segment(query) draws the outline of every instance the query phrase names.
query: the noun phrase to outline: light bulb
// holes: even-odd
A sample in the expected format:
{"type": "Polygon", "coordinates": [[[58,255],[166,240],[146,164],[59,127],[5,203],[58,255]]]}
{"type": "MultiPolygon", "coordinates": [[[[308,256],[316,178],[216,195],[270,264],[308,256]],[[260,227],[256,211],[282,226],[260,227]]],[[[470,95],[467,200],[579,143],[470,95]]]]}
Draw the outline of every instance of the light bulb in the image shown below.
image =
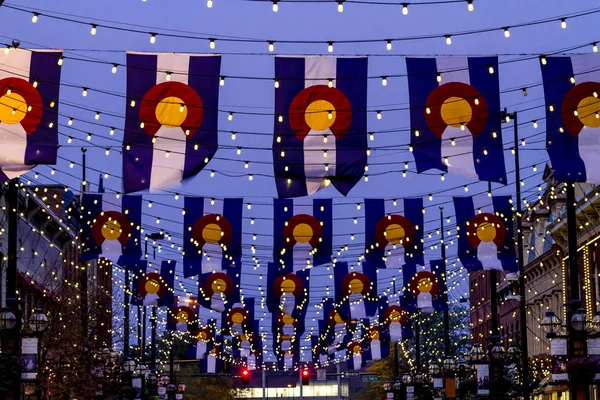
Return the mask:
{"type": "Polygon", "coordinates": [[[450,45],[452,42],[451,35],[445,35],[445,40],[447,45],[450,45]]]}
{"type": "Polygon", "coordinates": [[[112,134],[113,136],[115,132],[115,128],[111,127],[109,134],[112,136],[112,134]]]}
{"type": "Polygon", "coordinates": [[[598,52],[598,47],[596,42],[595,41],[592,45],[592,51],[594,52],[598,52]]]}
{"type": "Polygon", "coordinates": [[[73,123],[73,118],[69,118],[68,123],[68,124],[70,127],[73,123]]]}
{"type": "Polygon", "coordinates": [[[278,122],[281,122],[279,123],[283,122],[283,115],[280,114],[278,117],[278,122]]]}
{"type": "Polygon", "coordinates": [[[375,140],[375,137],[373,132],[371,132],[369,136],[370,136],[370,140],[373,141],[375,140]]]}
{"type": "Polygon", "coordinates": [[[436,78],[437,82],[440,83],[442,82],[442,77],[441,73],[438,72],[436,78]]]}
{"type": "Polygon", "coordinates": [[[118,64],[113,64],[112,71],[113,75],[114,74],[117,72],[118,64]]]}
{"type": "Polygon", "coordinates": [[[154,33],[150,33],[150,42],[151,44],[155,44],[156,40],[156,34],[154,33]]]}
{"type": "Polygon", "coordinates": [[[222,76],[220,78],[220,86],[224,86],[225,84],[225,78],[226,77],[222,76]]]}
{"type": "Polygon", "coordinates": [[[330,109],[330,111],[328,111],[328,119],[332,120],[333,118],[333,113],[330,109]]]}
{"type": "Polygon", "coordinates": [[[237,147],[237,152],[236,150],[237,155],[240,155],[242,151],[242,148],[241,147],[237,147]]]}
{"type": "Polygon", "coordinates": [[[97,31],[97,26],[93,24],[91,26],[91,32],[90,30],[91,35],[96,35],[97,31]]]}
{"type": "Polygon", "coordinates": [[[409,4],[405,3],[403,4],[402,5],[402,14],[404,15],[408,15],[408,5],[409,4]]]}
{"type": "Polygon", "coordinates": [[[130,104],[131,107],[135,107],[136,103],[135,98],[132,98],[130,104]]]}
{"type": "Polygon", "coordinates": [[[510,35],[509,27],[505,27],[504,30],[504,35],[507,39],[508,37],[509,39],[510,35]]]}
{"type": "Polygon", "coordinates": [[[542,55],[542,56],[539,57],[540,61],[542,65],[546,65],[547,63],[546,57],[542,55]]]}
{"type": "Polygon", "coordinates": [[[38,81],[36,80],[34,80],[33,85],[34,88],[37,88],[38,86],[38,81]]]}
{"type": "Polygon", "coordinates": [[[570,83],[575,84],[576,82],[574,75],[571,75],[569,79],[570,81],[570,83]]]}
{"type": "Polygon", "coordinates": [[[278,12],[279,8],[278,6],[278,2],[274,0],[272,6],[273,13],[274,12],[278,12]]]}
{"type": "Polygon", "coordinates": [[[491,64],[488,68],[489,73],[492,74],[494,73],[494,68],[491,64]]]}
{"type": "Polygon", "coordinates": [[[82,96],[85,97],[87,96],[88,90],[88,89],[84,87],[83,89],[82,87],[82,96]]]}
{"type": "Polygon", "coordinates": [[[523,88],[522,91],[524,97],[526,97],[528,95],[527,88],[523,88]]]}
{"type": "Polygon", "coordinates": [[[382,79],[382,86],[387,86],[387,77],[384,76],[380,79],[382,79]]]}
{"type": "Polygon", "coordinates": [[[33,13],[32,20],[31,19],[32,23],[36,23],[38,20],[39,14],[37,13],[33,13]]]}
{"type": "Polygon", "coordinates": [[[536,120],[534,120],[533,122],[532,120],[533,127],[536,128],[538,127],[538,124],[536,120]]]}
{"type": "Polygon", "coordinates": [[[564,19],[561,19],[561,27],[562,29],[566,29],[567,27],[567,25],[566,18],[562,18],[564,19]]]}
{"type": "Polygon", "coordinates": [[[377,111],[376,114],[377,112],[376,116],[377,114],[377,119],[381,120],[382,118],[382,116],[381,111],[377,111]]]}
{"type": "Polygon", "coordinates": [[[280,85],[278,79],[274,79],[274,86],[276,89],[279,88],[280,85]]]}
{"type": "Polygon", "coordinates": [[[100,118],[100,113],[98,112],[96,112],[95,116],[95,120],[99,120],[100,118]]]}
{"type": "Polygon", "coordinates": [[[231,139],[234,140],[236,139],[236,132],[232,132],[231,135],[231,139]]]}
{"type": "Polygon", "coordinates": [[[166,76],[165,77],[166,81],[170,81],[171,79],[172,73],[170,72],[166,72],[166,76]]]}
{"type": "Polygon", "coordinates": [[[468,11],[472,12],[473,10],[474,12],[474,7],[473,2],[474,1],[470,0],[468,2],[468,11]]]}
{"type": "Polygon", "coordinates": [[[61,66],[63,65],[64,57],[62,56],[61,55],[58,59],[58,65],[61,66]]]}
{"type": "Polygon", "coordinates": [[[553,104],[550,104],[549,107],[549,111],[552,112],[554,111],[554,107],[553,104]]]}
{"type": "Polygon", "coordinates": [[[274,42],[270,41],[268,44],[268,48],[269,52],[273,52],[274,50],[274,42]]]}
{"type": "Polygon", "coordinates": [[[333,46],[333,42],[329,42],[328,45],[328,52],[332,53],[334,50],[333,46]]]}
{"type": "Polygon", "coordinates": [[[344,1],[338,1],[338,5],[337,9],[340,13],[344,11],[343,2],[344,1]]]}
{"type": "Polygon", "coordinates": [[[233,112],[229,112],[228,116],[228,120],[231,121],[232,121],[233,117],[233,112]]]}
{"type": "Polygon", "coordinates": [[[213,1],[211,0],[207,0],[207,6],[208,8],[212,8],[213,4],[213,1]]]}
{"type": "Polygon", "coordinates": [[[216,45],[215,43],[215,39],[210,39],[209,46],[210,49],[215,49],[216,45]]]}

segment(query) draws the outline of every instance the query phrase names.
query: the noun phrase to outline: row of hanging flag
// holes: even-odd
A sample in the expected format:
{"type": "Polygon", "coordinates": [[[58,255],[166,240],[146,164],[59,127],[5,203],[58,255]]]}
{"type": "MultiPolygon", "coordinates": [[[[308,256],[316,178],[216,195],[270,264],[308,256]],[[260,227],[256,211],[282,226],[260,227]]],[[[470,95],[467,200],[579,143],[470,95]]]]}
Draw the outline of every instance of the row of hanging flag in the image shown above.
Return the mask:
{"type": "MultiPolygon", "coordinates": [[[[274,174],[279,197],[299,197],[312,194],[330,184],[345,196],[360,180],[367,164],[367,97],[368,57],[276,56],[274,71],[275,88],[273,151],[274,174]]],[[[171,187],[203,170],[218,150],[218,123],[221,55],[128,53],[125,121],[123,143],[123,190],[127,193],[171,187]]],[[[451,57],[406,58],[411,120],[410,144],[419,173],[433,169],[472,177],[479,180],[506,184],[506,171],[503,152],[498,57],[451,57]]],[[[0,73],[0,120],[3,127],[0,133],[0,178],[6,180],[23,174],[37,164],[56,164],[60,115],[58,111],[62,52],[18,50],[0,56],[4,68],[0,73]]],[[[592,55],[540,57],[546,105],[547,149],[557,181],[600,183],[600,169],[595,161],[600,153],[597,130],[600,126],[600,57],[592,55]]]]}

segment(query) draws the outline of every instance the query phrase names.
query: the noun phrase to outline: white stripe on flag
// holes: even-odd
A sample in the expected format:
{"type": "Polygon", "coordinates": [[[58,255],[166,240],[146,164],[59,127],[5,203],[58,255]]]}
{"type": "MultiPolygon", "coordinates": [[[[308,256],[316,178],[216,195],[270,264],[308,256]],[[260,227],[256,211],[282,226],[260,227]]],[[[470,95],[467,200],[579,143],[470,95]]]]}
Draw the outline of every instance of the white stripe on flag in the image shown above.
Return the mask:
{"type": "MultiPolygon", "coordinates": [[[[502,265],[497,256],[498,252],[497,245],[493,242],[485,242],[481,241],[477,249],[477,258],[481,261],[484,270],[494,269],[499,270],[503,270],[502,265]]],[[[486,195],[477,195],[472,197],[474,206],[475,216],[479,213],[479,209],[483,213],[495,214],[492,198],[486,195]]]]}
{"type": "MultiPolygon", "coordinates": [[[[117,262],[122,253],[122,245],[120,241],[116,240],[107,240],[102,243],[102,247],[101,256],[110,260],[114,263],[118,263],[117,262]]],[[[124,213],[124,210],[122,210],[122,202],[121,197],[117,199],[115,195],[111,194],[107,194],[102,196],[102,211],[104,212],[115,211],[120,213],[124,213]]],[[[127,214],[124,215],[129,218],[127,214]]]]}
{"type": "Polygon", "coordinates": [[[358,294],[352,293],[348,296],[349,307],[350,309],[350,314],[352,319],[361,319],[367,317],[365,305],[365,300],[363,295],[359,293],[358,294]]]}
{"type": "Polygon", "coordinates": [[[371,356],[373,360],[380,360],[381,358],[381,344],[380,340],[372,340],[370,344],[371,350],[371,356]]]}
{"type": "MultiPolygon", "coordinates": [[[[0,129],[0,143],[2,143],[0,150],[0,167],[5,174],[11,179],[20,176],[34,167],[24,165],[24,161],[27,144],[27,134],[20,123],[15,124],[1,124],[0,129]]],[[[31,57],[31,51],[17,49],[9,51],[9,54],[1,53],[0,58],[0,62],[3,66],[0,72],[0,79],[11,77],[18,78],[29,81],[31,57]]],[[[27,105],[24,104],[17,112],[26,112],[27,105]]],[[[51,100],[58,101],[58,99],[46,99],[51,100]]],[[[41,123],[48,123],[48,121],[42,121],[41,123]]]]}
{"type": "Polygon", "coordinates": [[[328,85],[329,79],[333,80],[334,88],[336,83],[336,73],[337,59],[336,57],[320,56],[310,56],[305,58],[305,88],[316,85],[328,85]]]}
{"type": "MultiPolygon", "coordinates": [[[[293,248],[293,268],[294,272],[305,269],[308,267],[313,267],[313,256],[309,254],[312,250],[312,246],[310,242],[304,243],[296,242],[293,248]],[[308,258],[310,260],[310,264],[306,263],[308,258]]],[[[294,199],[293,204],[293,215],[306,214],[314,217],[313,206],[313,201],[310,197],[305,197],[300,199],[294,199]]]]}
{"type": "MultiPolygon", "coordinates": [[[[160,188],[171,187],[178,187],[181,181],[185,164],[186,138],[184,130],[180,127],[170,127],[162,126],[155,135],[155,141],[153,148],[152,168],[150,184],[150,192],[155,191],[160,188]]],[[[187,85],[189,69],[190,55],[184,54],[161,54],[157,56],[157,84],[167,81],[167,72],[171,72],[170,80],[180,82],[187,85]]]]}
{"type": "Polygon", "coordinates": [[[213,354],[209,354],[207,360],[207,372],[210,373],[215,373],[216,371],[216,356],[213,354]]]}
{"type": "MultiPolygon", "coordinates": [[[[222,270],[222,263],[223,255],[221,246],[218,243],[216,244],[205,243],[202,249],[203,258],[202,261],[202,273],[208,273],[222,270]]],[[[224,202],[223,200],[215,200],[213,205],[211,205],[212,200],[209,198],[204,198],[204,215],[217,214],[223,216],[224,202]]]]}
{"type": "MultiPolygon", "coordinates": [[[[472,135],[467,128],[463,131],[458,127],[447,126],[442,136],[441,151],[443,162],[447,159],[448,171],[449,173],[478,178],[474,167],[473,154],[473,139],[472,135]],[[451,138],[454,138],[456,145],[452,146],[451,138]]],[[[466,84],[470,84],[468,61],[468,57],[439,57],[436,59],[437,65],[437,70],[442,74],[442,81],[440,85],[450,82],[461,82],[466,84]]]]}
{"type": "Polygon", "coordinates": [[[165,54],[160,54],[156,55],[157,59],[157,83],[161,83],[167,81],[167,72],[171,72],[170,80],[183,83],[187,85],[188,83],[188,79],[190,56],[189,54],[179,54],[167,53],[165,54]]]}
{"type": "MultiPolygon", "coordinates": [[[[578,137],[578,143],[579,153],[584,162],[586,171],[586,182],[600,183],[600,164],[598,161],[600,158],[600,129],[584,126],[578,137]]],[[[580,55],[578,56],[571,56],[571,62],[576,83],[589,82],[600,82],[600,60],[598,56],[590,55],[580,55]]],[[[581,109],[579,117],[584,117],[588,114],[592,114],[599,110],[595,107],[588,106],[581,109]]],[[[563,79],[569,79],[568,76],[563,79]]]]}
{"type": "Polygon", "coordinates": [[[312,195],[325,186],[324,179],[327,176],[335,176],[336,172],[336,139],[330,129],[322,130],[315,130],[311,129],[303,140],[304,160],[304,170],[306,178],[307,195],[312,195]],[[324,142],[324,136],[327,136],[327,143],[324,142]],[[325,164],[328,164],[328,171],[325,170],[325,164]],[[325,158],[325,150],[328,154],[325,158]]]}
{"type": "MultiPolygon", "coordinates": [[[[405,263],[404,256],[405,258],[405,249],[402,243],[394,245],[388,242],[384,250],[384,255],[386,258],[386,266],[389,268],[401,268],[405,263]]],[[[393,205],[394,200],[384,200],[385,218],[389,215],[399,215],[404,216],[404,200],[396,200],[396,206],[393,205]]],[[[414,246],[413,242],[410,246],[414,246]]],[[[422,227],[418,228],[422,230],[422,227]]]]}

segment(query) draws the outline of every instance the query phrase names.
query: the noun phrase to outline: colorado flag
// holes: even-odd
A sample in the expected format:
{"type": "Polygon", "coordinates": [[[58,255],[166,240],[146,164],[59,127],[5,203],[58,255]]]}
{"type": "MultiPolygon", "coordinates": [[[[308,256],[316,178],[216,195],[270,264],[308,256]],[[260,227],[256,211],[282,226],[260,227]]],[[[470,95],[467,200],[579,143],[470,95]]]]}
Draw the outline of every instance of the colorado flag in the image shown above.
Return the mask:
{"type": "Polygon", "coordinates": [[[11,49],[8,53],[2,52],[0,56],[1,69],[0,78],[0,182],[15,178],[27,172],[37,164],[55,164],[57,159],[58,141],[58,112],[61,71],[58,61],[63,51],[38,51],[11,49]]]}
{"type": "Polygon", "coordinates": [[[576,55],[566,56],[547,57],[541,66],[546,104],[546,145],[556,180],[562,182],[583,182],[600,183],[600,114],[600,58],[596,55],[576,55]]]}
{"type": "Polygon", "coordinates": [[[429,265],[422,265],[408,264],[403,266],[403,303],[407,311],[414,313],[419,310],[423,313],[430,314],[436,311],[442,311],[448,308],[447,301],[446,271],[445,260],[431,260],[429,265]]]}
{"type": "Polygon", "coordinates": [[[506,184],[506,177],[501,130],[501,116],[497,57],[438,57],[434,58],[407,58],[411,124],[411,141],[418,173],[433,169],[471,177],[481,180],[506,184]]]}
{"type": "Polygon", "coordinates": [[[366,118],[367,100],[367,57],[345,58],[318,56],[304,57],[275,57],[275,81],[279,88],[275,89],[275,110],[273,154],[276,183],[279,197],[297,197],[310,195],[330,184],[334,185],[339,192],[346,196],[362,177],[367,160],[367,122],[366,118]]]}
{"type": "Polygon", "coordinates": [[[123,167],[123,184],[125,193],[147,190],[153,191],[166,187],[177,186],[183,179],[195,176],[214,155],[218,145],[218,99],[221,56],[164,53],[166,54],[151,54],[127,53],[127,103],[124,136],[123,167]]]}

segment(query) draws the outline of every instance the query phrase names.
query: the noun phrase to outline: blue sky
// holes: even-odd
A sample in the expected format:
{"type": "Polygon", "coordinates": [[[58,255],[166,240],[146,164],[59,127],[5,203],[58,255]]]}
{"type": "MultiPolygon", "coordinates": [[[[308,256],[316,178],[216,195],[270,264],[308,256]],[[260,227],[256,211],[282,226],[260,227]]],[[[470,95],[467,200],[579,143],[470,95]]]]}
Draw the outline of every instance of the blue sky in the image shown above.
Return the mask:
{"type": "MultiPolygon", "coordinates": [[[[31,23],[31,14],[0,7],[0,41],[21,40],[22,47],[64,49],[67,57],[104,61],[110,64],[66,60],[62,70],[62,81],[77,87],[61,87],[60,113],[76,118],[73,127],[84,132],[68,129],[63,116],[60,157],[56,175],[49,175],[50,167],[37,167],[41,182],[57,182],[79,188],[80,166],[69,168],[70,160],[79,164],[81,147],[90,131],[95,148],[88,143],[88,175],[94,191],[99,172],[111,174],[105,183],[110,191],[120,191],[121,165],[120,154],[114,149],[106,157],[105,147],[114,145],[122,136],[126,83],[125,67],[120,67],[116,74],[111,73],[111,63],[125,64],[125,51],[223,53],[222,75],[272,78],[274,71],[273,54],[268,53],[266,40],[274,40],[277,54],[327,54],[325,42],[354,39],[402,37],[437,34],[441,37],[426,40],[394,42],[392,51],[385,50],[385,42],[335,45],[334,55],[369,55],[369,77],[406,73],[404,55],[500,55],[500,89],[529,87],[527,98],[518,91],[502,94],[500,103],[511,111],[529,109],[519,113],[520,122],[540,120],[537,131],[529,123],[520,130],[520,137],[532,137],[521,153],[526,195],[534,194],[540,181],[542,167],[533,178],[531,164],[542,165],[548,158],[543,148],[544,128],[543,92],[541,86],[530,87],[542,81],[536,55],[587,44],[578,52],[591,53],[591,43],[600,39],[591,24],[598,18],[594,15],[569,20],[566,30],[561,28],[558,17],[596,7],[594,0],[573,2],[532,0],[474,1],[474,12],[467,12],[467,2],[432,5],[410,5],[408,15],[403,16],[398,6],[345,4],[344,13],[337,13],[337,3],[280,3],[278,13],[271,12],[271,1],[215,0],[210,10],[204,1],[140,1],[105,0],[101,2],[9,0],[4,3],[40,12],[37,24],[31,23]],[[265,39],[258,44],[217,42],[216,50],[210,50],[207,41],[157,36],[156,44],[150,44],[148,35],[102,29],[103,20],[146,32],[183,31],[197,35],[265,39]],[[501,29],[483,34],[455,37],[449,47],[441,36],[455,32],[507,26],[556,16],[556,22],[511,30],[510,38],[505,38],[501,29]],[[100,25],[95,36],[90,35],[90,27],[44,17],[45,9],[50,14],[67,13],[77,19],[100,25]],[[109,141],[108,128],[94,125],[94,111],[102,112],[100,124],[118,128],[115,136],[109,141]],[[319,45],[278,44],[277,40],[317,40],[319,45]],[[90,87],[88,97],[81,97],[81,87],[90,87]],[[95,93],[95,88],[121,95],[95,93]],[[509,60],[520,60],[533,54],[530,60],[504,63],[509,60]],[[76,139],[70,144],[66,143],[68,135],[76,139]],[[69,103],[88,108],[85,112],[69,103]]],[[[221,112],[219,126],[223,130],[260,132],[264,135],[238,135],[234,142],[228,132],[220,132],[219,143],[233,148],[219,150],[216,157],[240,161],[212,160],[207,168],[178,192],[210,197],[247,197],[255,206],[244,215],[258,219],[254,227],[246,219],[244,242],[270,245],[271,222],[259,218],[271,216],[270,201],[276,194],[273,178],[259,174],[272,175],[272,165],[252,162],[272,159],[270,150],[244,150],[242,156],[235,155],[235,146],[272,147],[273,116],[236,115],[232,122],[221,112]],[[218,174],[211,180],[209,170],[224,172],[235,177],[218,174]],[[250,233],[259,233],[258,241],[253,242],[250,233]],[[243,160],[250,160],[250,169],[244,169],[243,160]],[[252,182],[246,177],[249,172],[256,174],[252,182]]],[[[340,232],[353,233],[352,217],[357,215],[355,203],[366,197],[398,198],[416,196],[458,187],[456,191],[436,195],[427,205],[450,200],[452,195],[465,195],[462,185],[469,184],[469,194],[487,190],[487,184],[456,176],[423,175],[382,172],[405,169],[392,163],[409,161],[409,170],[415,171],[412,155],[406,151],[374,151],[369,162],[388,164],[370,167],[370,182],[361,181],[344,201],[331,187],[319,193],[319,197],[334,197],[340,205],[335,210],[335,215],[351,218],[339,225],[340,232]]],[[[271,112],[274,100],[273,82],[269,80],[228,79],[220,92],[220,108],[224,110],[271,112]]],[[[368,101],[370,110],[408,107],[408,86],[406,77],[390,78],[385,88],[376,80],[369,80],[368,101]]],[[[145,224],[177,234],[181,228],[175,223],[162,222],[157,226],[156,215],[175,220],[182,219],[179,211],[159,204],[181,205],[170,195],[148,196],[156,203],[144,220],[145,224]]],[[[371,112],[368,121],[369,130],[407,129],[410,125],[408,110],[385,113],[380,121],[371,112]]],[[[372,147],[404,144],[409,141],[406,131],[377,135],[372,147]]],[[[260,268],[243,276],[243,286],[261,284],[259,274],[266,276],[266,263],[271,251],[262,251],[260,268]]],[[[504,127],[504,143],[508,148],[512,139],[511,124],[504,127]]],[[[494,184],[494,193],[513,194],[513,186],[501,188],[494,184]]],[[[505,152],[507,171],[514,169],[513,156],[505,152]]],[[[464,294],[465,286],[459,286],[451,296],[456,299],[464,294]]],[[[426,215],[426,221],[437,219],[437,206],[426,215]]],[[[426,232],[435,231],[436,222],[425,226],[426,232]]],[[[431,258],[439,256],[439,249],[427,251],[431,258]]],[[[256,289],[248,287],[247,295],[259,295],[256,289]]],[[[339,238],[335,249],[350,240],[339,238]]],[[[457,246],[450,246],[448,256],[455,254],[457,246]]],[[[389,284],[389,272],[380,278],[389,284]]],[[[448,214],[453,215],[452,207],[446,206],[448,214]]],[[[167,258],[174,253],[162,252],[167,258]]]]}

